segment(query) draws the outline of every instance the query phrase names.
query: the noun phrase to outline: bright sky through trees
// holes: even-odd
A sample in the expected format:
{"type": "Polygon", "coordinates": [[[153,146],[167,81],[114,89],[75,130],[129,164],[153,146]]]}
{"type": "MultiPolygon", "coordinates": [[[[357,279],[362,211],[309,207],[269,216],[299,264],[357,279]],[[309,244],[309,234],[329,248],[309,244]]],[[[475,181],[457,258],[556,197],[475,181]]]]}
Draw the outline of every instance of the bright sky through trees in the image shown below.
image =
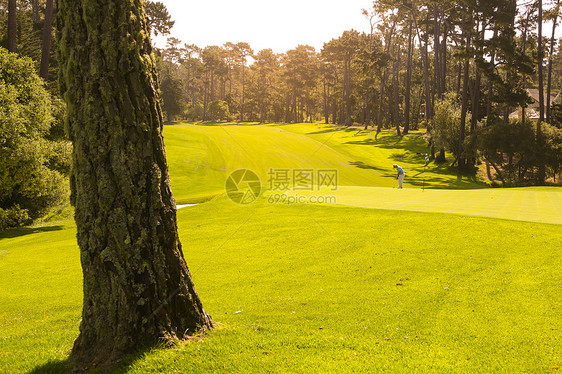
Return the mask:
{"type": "MultiPolygon", "coordinates": [[[[166,6],[175,23],[170,35],[179,39],[184,43],[195,44],[201,47],[209,45],[221,45],[227,42],[248,42],[255,51],[271,47],[277,53],[284,52],[301,44],[309,44],[319,50],[324,43],[341,35],[344,30],[354,29],[361,31],[370,32],[369,21],[360,13],[363,8],[368,9],[372,7],[372,0],[286,0],[282,1],[262,0],[242,0],[236,1],[224,0],[189,1],[179,0],[159,0],[166,6]]],[[[155,41],[157,46],[165,47],[166,37],[158,37],[155,41]]]]}

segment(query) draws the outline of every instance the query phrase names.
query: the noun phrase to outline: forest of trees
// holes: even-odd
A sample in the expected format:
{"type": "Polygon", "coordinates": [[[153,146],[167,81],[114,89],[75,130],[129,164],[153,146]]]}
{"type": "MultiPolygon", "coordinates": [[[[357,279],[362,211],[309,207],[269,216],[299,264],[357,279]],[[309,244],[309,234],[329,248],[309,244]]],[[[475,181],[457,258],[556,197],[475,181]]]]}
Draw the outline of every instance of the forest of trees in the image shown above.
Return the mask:
{"type": "MultiPolygon", "coordinates": [[[[562,86],[562,56],[557,38],[560,18],[560,0],[418,1],[379,0],[362,12],[370,33],[358,32],[351,28],[337,38],[325,42],[319,51],[310,46],[300,45],[284,53],[274,53],[270,48],[255,52],[250,44],[243,42],[201,47],[169,38],[166,48],[157,51],[160,93],[167,120],[281,122],[319,122],[392,131],[404,136],[412,130],[424,130],[432,160],[446,162],[463,173],[474,173],[477,166],[485,164],[489,180],[508,186],[559,182],[562,166],[562,100],[556,100],[562,86]]],[[[1,158],[3,186],[11,186],[0,191],[0,227],[22,224],[42,214],[61,199],[64,181],[70,170],[70,144],[64,132],[63,118],[65,109],[58,87],[59,67],[56,50],[57,2],[50,0],[0,0],[0,47],[12,53],[3,55],[0,122],[0,151],[9,156],[1,158]],[[30,109],[17,97],[33,91],[37,102],[30,106],[39,120],[32,126],[28,125],[30,109]],[[32,189],[23,182],[34,180],[32,189]],[[16,167],[23,164],[36,166],[27,168],[16,167]],[[32,164],[29,157],[39,155],[32,164]],[[46,193],[47,188],[58,193],[46,193]]],[[[146,1],[147,23],[153,35],[168,35],[174,23],[162,2],[146,1]]]]}
{"type": "Polygon", "coordinates": [[[368,34],[349,29],[339,37],[326,42],[320,52],[304,44],[279,55],[268,49],[254,52],[248,43],[226,43],[221,46],[197,47],[169,37],[167,47],[160,51],[160,72],[162,97],[168,120],[290,122],[322,122],[348,126],[354,124],[378,129],[395,129],[400,136],[420,127],[427,129],[432,158],[445,162],[445,151],[450,151],[459,170],[471,170],[480,159],[487,163],[489,177],[507,184],[532,182],[542,184],[560,172],[562,104],[554,101],[561,87],[562,59],[555,36],[559,24],[560,2],[497,0],[484,2],[474,1],[411,1],[380,0],[363,13],[372,31],[368,34]],[[528,89],[538,89],[537,119],[529,118],[530,110],[524,109],[533,102],[528,89]],[[511,137],[506,136],[505,125],[509,128],[511,137]],[[543,33],[547,25],[550,35],[543,33]]]}

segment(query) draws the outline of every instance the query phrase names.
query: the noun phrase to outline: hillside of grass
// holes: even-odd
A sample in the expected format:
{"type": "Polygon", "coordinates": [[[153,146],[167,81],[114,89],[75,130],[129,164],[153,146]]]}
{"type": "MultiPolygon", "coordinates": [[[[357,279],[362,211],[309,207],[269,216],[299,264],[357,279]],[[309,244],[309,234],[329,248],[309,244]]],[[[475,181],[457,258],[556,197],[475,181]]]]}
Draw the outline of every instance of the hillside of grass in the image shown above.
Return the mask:
{"type": "MultiPolygon", "coordinates": [[[[206,311],[214,318],[216,329],[171,348],[156,348],[128,358],[115,373],[334,372],[551,372],[551,368],[562,367],[562,304],[560,226],[560,188],[486,189],[478,182],[462,178],[457,185],[456,175],[431,164],[427,176],[432,189],[422,191],[414,174],[419,167],[416,152],[423,153],[423,141],[417,134],[400,139],[391,134],[380,134],[376,144],[362,145],[373,133],[331,132],[323,125],[248,125],[206,126],[184,124],[165,127],[165,138],[173,191],[179,203],[206,201],[199,205],[178,210],[179,233],[187,263],[206,311]],[[269,168],[336,168],[341,171],[336,204],[303,204],[271,203],[272,190],[250,205],[236,205],[224,195],[224,182],[229,172],[238,168],[252,168],[266,181],[269,168]],[[406,189],[395,191],[392,164],[400,160],[407,172],[406,189]],[[403,148],[383,144],[404,143],[403,148]]],[[[0,233],[0,373],[69,373],[68,354],[78,333],[82,299],[80,259],[71,218],[0,233]]]]}
{"type": "Polygon", "coordinates": [[[401,137],[389,132],[384,132],[377,135],[375,131],[366,131],[329,125],[311,124],[278,125],[274,124],[188,124],[180,123],[164,127],[168,156],[176,200],[183,203],[198,196],[202,184],[211,194],[223,189],[226,174],[240,168],[250,169],[257,173],[263,181],[267,181],[270,169],[338,169],[339,186],[396,187],[395,174],[392,166],[395,162],[405,168],[407,176],[404,187],[417,187],[458,189],[485,188],[486,184],[473,177],[457,176],[455,170],[445,165],[430,164],[424,170],[424,155],[428,150],[420,132],[401,137]],[[191,177],[198,175],[197,179],[191,177]]]}
{"type": "Polygon", "coordinates": [[[315,188],[311,191],[270,191],[270,193],[290,196],[321,197],[339,205],[383,209],[451,213],[549,223],[562,223],[562,189],[555,187],[496,189],[487,188],[484,183],[471,176],[458,176],[455,169],[433,163],[424,168],[424,156],[428,147],[418,131],[400,138],[391,132],[383,132],[377,135],[375,131],[316,124],[259,125],[255,124],[178,124],[164,128],[173,191],[178,204],[200,202],[224,193],[224,181],[232,171],[242,168],[249,169],[258,174],[265,190],[271,187],[270,170],[288,170],[299,169],[318,170],[329,169],[338,171],[337,190],[315,188]],[[406,169],[405,191],[392,190],[397,184],[392,166],[395,162],[406,169]]]}

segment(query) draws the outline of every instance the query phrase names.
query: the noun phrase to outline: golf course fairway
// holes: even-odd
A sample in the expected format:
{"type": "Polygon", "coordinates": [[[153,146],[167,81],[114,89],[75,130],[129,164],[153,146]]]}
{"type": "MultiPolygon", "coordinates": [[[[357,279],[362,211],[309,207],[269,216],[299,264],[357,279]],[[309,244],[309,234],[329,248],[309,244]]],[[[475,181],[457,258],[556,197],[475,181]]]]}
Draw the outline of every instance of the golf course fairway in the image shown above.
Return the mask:
{"type": "MultiPolygon", "coordinates": [[[[457,176],[454,169],[431,163],[424,169],[425,144],[419,132],[400,138],[392,134],[314,124],[226,124],[173,124],[164,129],[172,187],[177,204],[200,203],[176,211],[183,252],[206,311],[211,315],[217,328],[171,347],[157,347],[126,359],[114,373],[324,373],[328,372],[487,373],[546,373],[562,368],[562,189],[558,187],[493,189],[473,176],[457,176]],[[270,189],[271,170],[337,170],[337,185],[326,187],[315,181],[311,191],[270,189]],[[236,169],[250,169],[261,178],[262,192],[254,202],[245,205],[233,203],[225,192],[225,180],[236,169]],[[393,162],[402,165],[406,172],[405,189],[397,190],[393,162]],[[327,203],[311,203],[320,196],[334,198],[327,203]],[[296,196],[305,197],[303,202],[292,201],[296,196]]],[[[55,216],[33,227],[0,232],[0,373],[70,373],[68,355],[78,331],[82,305],[82,275],[73,219],[55,216]]]]}

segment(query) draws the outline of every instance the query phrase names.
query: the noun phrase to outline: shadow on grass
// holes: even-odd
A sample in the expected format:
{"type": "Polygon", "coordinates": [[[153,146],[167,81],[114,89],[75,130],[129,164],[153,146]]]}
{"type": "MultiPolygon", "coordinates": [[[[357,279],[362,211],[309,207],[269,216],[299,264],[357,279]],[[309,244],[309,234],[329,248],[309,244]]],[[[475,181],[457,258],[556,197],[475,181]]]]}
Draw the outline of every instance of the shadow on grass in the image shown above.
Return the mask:
{"type": "Polygon", "coordinates": [[[334,128],[332,127],[324,130],[315,131],[311,132],[305,134],[308,135],[315,135],[319,134],[330,133],[335,132],[343,130],[339,128],[334,128]]]}
{"type": "Polygon", "coordinates": [[[266,124],[259,122],[227,122],[205,121],[198,121],[194,122],[190,121],[167,121],[163,123],[166,126],[171,126],[189,124],[199,126],[209,127],[232,126],[254,126],[266,124]]]}
{"type": "Polygon", "coordinates": [[[104,366],[85,369],[76,368],[71,357],[61,360],[50,361],[31,370],[27,374],[76,374],[80,373],[97,374],[124,374],[130,371],[130,370],[135,363],[143,358],[151,349],[164,347],[157,345],[156,346],[147,348],[126,356],[119,361],[119,362],[104,366]]]}
{"type": "Polygon", "coordinates": [[[468,174],[457,175],[457,178],[453,181],[446,179],[457,172],[456,169],[446,166],[441,166],[427,171],[429,173],[424,175],[423,168],[424,167],[415,169],[416,174],[410,174],[406,173],[406,182],[411,185],[422,188],[423,187],[433,189],[456,189],[460,190],[485,189],[489,188],[489,186],[477,178],[476,175],[468,174]],[[438,177],[434,175],[438,173],[438,177]],[[441,174],[443,178],[439,177],[441,174]]]}
{"type": "Polygon", "coordinates": [[[64,227],[60,225],[55,225],[57,226],[52,226],[32,228],[25,228],[9,229],[0,233],[0,239],[14,238],[31,234],[46,232],[59,231],[64,229],[64,227]]]}
{"type": "Polygon", "coordinates": [[[67,358],[66,360],[50,361],[43,365],[36,367],[27,374],[60,374],[73,373],[70,362],[67,358]]]}
{"type": "Polygon", "coordinates": [[[378,167],[366,164],[362,161],[350,161],[349,164],[357,167],[362,169],[375,170],[383,172],[387,172],[388,170],[378,167]]]}
{"type": "Polygon", "coordinates": [[[361,140],[354,140],[346,142],[345,144],[372,146],[376,145],[377,147],[385,149],[395,149],[404,150],[416,153],[417,152],[421,153],[429,151],[427,145],[418,135],[410,135],[399,137],[394,135],[392,136],[386,136],[378,137],[377,139],[369,138],[361,140]]]}

